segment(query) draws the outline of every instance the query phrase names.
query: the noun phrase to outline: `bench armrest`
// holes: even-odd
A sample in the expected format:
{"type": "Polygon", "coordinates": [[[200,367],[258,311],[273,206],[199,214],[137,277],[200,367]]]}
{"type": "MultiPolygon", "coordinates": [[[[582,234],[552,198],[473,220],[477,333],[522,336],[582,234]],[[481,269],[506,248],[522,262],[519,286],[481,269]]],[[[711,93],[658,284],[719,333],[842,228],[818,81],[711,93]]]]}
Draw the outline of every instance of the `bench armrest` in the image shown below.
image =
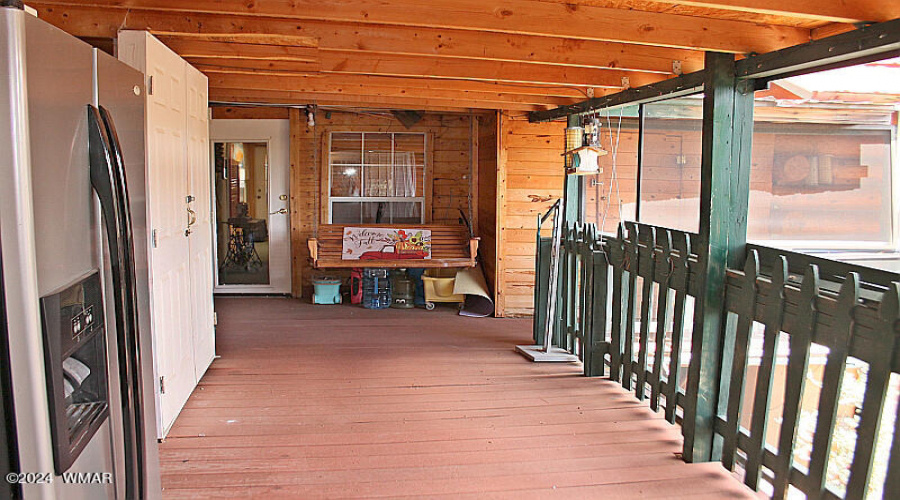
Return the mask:
{"type": "Polygon", "coordinates": [[[478,247],[480,239],[479,237],[474,237],[469,239],[469,248],[470,256],[473,260],[477,258],[478,247]]]}
{"type": "Polygon", "coordinates": [[[318,240],[315,238],[309,238],[308,241],[308,246],[311,258],[314,262],[318,260],[318,240]]]}

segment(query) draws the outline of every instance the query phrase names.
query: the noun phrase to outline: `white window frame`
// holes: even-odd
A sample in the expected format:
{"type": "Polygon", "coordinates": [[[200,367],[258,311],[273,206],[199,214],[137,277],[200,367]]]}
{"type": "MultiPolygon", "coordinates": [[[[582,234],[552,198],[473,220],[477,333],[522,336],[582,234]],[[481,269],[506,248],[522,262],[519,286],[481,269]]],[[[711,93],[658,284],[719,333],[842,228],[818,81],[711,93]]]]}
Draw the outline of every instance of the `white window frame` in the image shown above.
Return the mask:
{"type": "Polygon", "coordinates": [[[361,204],[369,202],[406,203],[420,203],[420,224],[425,223],[427,202],[426,203],[428,170],[430,166],[428,159],[428,134],[423,132],[395,132],[361,131],[349,130],[345,131],[328,131],[327,152],[328,156],[327,165],[327,214],[328,224],[333,224],[333,207],[335,202],[357,202],[361,204]],[[340,197],[332,196],[333,163],[331,158],[333,137],[334,133],[343,134],[361,134],[360,164],[341,164],[342,167],[356,167],[360,169],[361,180],[365,177],[365,141],[366,135],[391,135],[391,146],[392,172],[394,167],[393,163],[395,143],[395,135],[419,135],[423,137],[422,163],[423,171],[421,182],[423,196],[413,197],[394,197],[346,196],[340,197]]]}

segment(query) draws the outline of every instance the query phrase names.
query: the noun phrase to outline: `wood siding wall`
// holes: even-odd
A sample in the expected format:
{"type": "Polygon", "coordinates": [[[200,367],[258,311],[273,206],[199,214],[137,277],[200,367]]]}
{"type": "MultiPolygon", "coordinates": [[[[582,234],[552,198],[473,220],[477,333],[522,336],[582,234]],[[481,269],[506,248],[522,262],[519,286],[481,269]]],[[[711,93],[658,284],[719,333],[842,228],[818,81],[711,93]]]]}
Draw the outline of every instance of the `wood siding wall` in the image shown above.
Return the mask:
{"type": "Polygon", "coordinates": [[[537,216],[547,210],[563,193],[564,175],[562,153],[564,149],[565,124],[558,122],[531,124],[524,119],[503,114],[500,119],[498,165],[498,212],[499,252],[496,277],[497,317],[531,315],[533,311],[534,275],[536,227],[537,216]]]}
{"type": "Polygon", "coordinates": [[[492,291],[496,291],[496,281],[498,246],[497,233],[498,181],[498,114],[492,114],[478,118],[478,195],[476,205],[476,209],[478,224],[478,235],[481,239],[479,246],[480,259],[487,283],[492,291]]]}
{"type": "Polygon", "coordinates": [[[310,266],[307,240],[315,236],[318,225],[327,222],[320,220],[326,202],[320,180],[327,167],[327,152],[322,150],[331,131],[382,132],[422,132],[427,134],[432,142],[428,149],[433,159],[425,186],[431,185],[431,213],[426,215],[426,220],[438,224],[457,224],[460,210],[474,220],[475,214],[469,215],[470,197],[473,192],[473,155],[475,143],[472,138],[474,115],[426,114],[420,122],[408,129],[389,114],[377,113],[368,114],[333,111],[328,118],[322,109],[317,114],[315,127],[307,127],[305,114],[298,109],[291,109],[291,230],[293,265],[293,295],[297,297],[307,295],[313,271],[310,266]]]}

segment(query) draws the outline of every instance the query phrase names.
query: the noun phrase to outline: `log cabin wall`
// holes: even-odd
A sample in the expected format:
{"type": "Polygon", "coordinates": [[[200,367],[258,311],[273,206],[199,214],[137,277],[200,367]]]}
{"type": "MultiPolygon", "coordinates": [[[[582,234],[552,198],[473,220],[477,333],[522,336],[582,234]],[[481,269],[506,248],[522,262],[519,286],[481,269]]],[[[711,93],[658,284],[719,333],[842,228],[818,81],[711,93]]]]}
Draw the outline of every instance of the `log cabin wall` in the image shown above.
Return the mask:
{"type": "Polygon", "coordinates": [[[499,122],[497,112],[478,118],[478,194],[476,202],[476,217],[478,221],[478,235],[481,239],[479,246],[480,261],[489,287],[492,292],[496,292],[496,279],[498,250],[497,227],[498,187],[498,128],[499,122]]]}
{"type": "MultiPolygon", "coordinates": [[[[326,200],[328,159],[327,142],[328,134],[335,131],[356,132],[401,132],[424,133],[428,136],[427,156],[428,168],[425,181],[426,197],[426,222],[438,224],[457,224],[460,210],[477,225],[476,214],[469,214],[470,198],[474,193],[473,179],[475,147],[477,142],[473,139],[475,115],[428,113],[411,128],[407,128],[388,112],[352,112],[319,110],[316,115],[316,125],[308,128],[305,114],[299,109],[291,109],[291,239],[293,262],[293,296],[308,296],[311,285],[310,280],[317,272],[310,267],[307,240],[315,235],[319,224],[327,224],[326,200]]],[[[332,275],[341,274],[330,270],[326,273],[332,275]]]]}
{"type": "Polygon", "coordinates": [[[496,313],[497,317],[531,316],[533,308],[536,226],[537,216],[547,210],[563,194],[564,172],[561,154],[564,150],[565,138],[565,124],[558,122],[540,123],[534,124],[521,117],[503,113],[500,118],[499,132],[497,213],[499,240],[499,249],[497,262],[496,313]]]}

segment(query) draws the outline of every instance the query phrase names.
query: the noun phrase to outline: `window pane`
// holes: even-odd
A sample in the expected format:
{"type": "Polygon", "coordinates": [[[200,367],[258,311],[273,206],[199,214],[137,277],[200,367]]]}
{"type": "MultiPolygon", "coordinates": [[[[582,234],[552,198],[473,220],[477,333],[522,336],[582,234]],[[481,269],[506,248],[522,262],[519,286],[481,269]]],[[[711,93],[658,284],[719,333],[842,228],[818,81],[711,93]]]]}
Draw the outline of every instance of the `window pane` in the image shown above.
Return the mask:
{"type": "Polygon", "coordinates": [[[330,160],[332,164],[347,165],[347,164],[358,165],[362,163],[362,133],[333,133],[331,139],[331,155],[330,160]]]}
{"type": "MultiPolygon", "coordinates": [[[[757,93],[754,132],[748,238],[759,241],[819,242],[788,244],[792,246],[840,249],[861,249],[859,242],[887,244],[891,238],[891,126],[870,126],[871,111],[863,112],[856,106],[835,102],[809,102],[807,92],[818,93],[809,89],[796,99],[791,99],[785,88],[801,94],[797,83],[789,87],[794,78],[772,82],[769,89],[757,93]],[[828,123],[838,119],[846,123],[828,123]]],[[[889,119],[888,111],[883,114],[889,119]]]]}
{"type": "Polygon", "coordinates": [[[615,233],[620,222],[626,220],[635,220],[636,196],[638,130],[638,110],[637,105],[610,111],[608,116],[604,113],[600,118],[600,146],[609,153],[599,159],[601,174],[583,177],[585,193],[585,221],[595,223],[601,232],[615,233]]]}
{"type": "Polygon", "coordinates": [[[332,205],[332,224],[352,224],[360,222],[361,215],[360,202],[334,202],[332,205]]]}
{"type": "Polygon", "coordinates": [[[331,191],[331,196],[338,197],[345,197],[360,196],[361,192],[361,184],[360,180],[362,167],[358,166],[344,166],[334,165],[332,168],[331,191]]]}
{"type": "Polygon", "coordinates": [[[218,285],[267,285],[269,281],[269,246],[268,237],[269,207],[267,142],[216,142],[214,146],[216,221],[218,285]]]}
{"type": "Polygon", "coordinates": [[[699,231],[700,171],[702,119],[702,98],[686,97],[645,104],[643,159],[641,177],[640,222],[692,232],[699,231]]]}
{"type": "Polygon", "coordinates": [[[416,224],[421,223],[421,212],[422,204],[419,202],[396,202],[391,204],[391,223],[398,224],[416,224]]]}
{"type": "Polygon", "coordinates": [[[388,134],[366,133],[364,145],[365,152],[364,163],[367,165],[384,165],[391,166],[392,142],[392,135],[388,134]]]}
{"type": "Polygon", "coordinates": [[[419,165],[424,165],[425,138],[424,134],[409,134],[399,133],[394,135],[395,144],[394,149],[396,157],[407,155],[409,156],[407,163],[419,165]]]}
{"type": "Polygon", "coordinates": [[[363,196],[368,197],[386,197],[393,196],[394,189],[393,188],[392,167],[389,165],[370,165],[368,164],[363,167],[363,178],[364,185],[363,196]]]}
{"type": "Polygon", "coordinates": [[[365,202],[361,204],[362,208],[362,216],[359,222],[366,224],[375,224],[390,223],[390,203],[381,201],[382,202],[365,202]]]}

